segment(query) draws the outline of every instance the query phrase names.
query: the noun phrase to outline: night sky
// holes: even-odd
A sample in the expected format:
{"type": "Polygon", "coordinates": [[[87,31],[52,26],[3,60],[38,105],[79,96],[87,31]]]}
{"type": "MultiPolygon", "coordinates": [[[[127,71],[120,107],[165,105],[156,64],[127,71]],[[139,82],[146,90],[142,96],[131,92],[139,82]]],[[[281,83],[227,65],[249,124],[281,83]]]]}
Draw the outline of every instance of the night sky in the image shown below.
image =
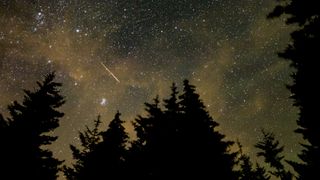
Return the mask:
{"type": "Polygon", "coordinates": [[[116,0],[0,0],[0,113],[7,117],[7,105],[16,100],[21,101],[23,97],[23,89],[35,89],[37,80],[41,80],[47,72],[56,71],[58,81],[63,83],[62,93],[66,98],[66,103],[61,110],[66,113],[55,132],[60,138],[51,146],[57,157],[70,161],[71,155],[69,144],[79,144],[78,131],[84,129],[85,125],[92,125],[94,119],[100,114],[105,128],[118,109],[122,114],[122,119],[126,121],[127,130],[132,134],[133,130],[130,122],[139,114],[143,113],[143,102],[150,102],[158,94],[162,99],[169,96],[171,83],[176,82],[180,88],[184,79],[188,79],[194,84],[213,118],[220,124],[219,130],[232,140],[239,140],[244,146],[244,150],[253,156],[254,150],[253,145],[259,140],[260,128],[273,131],[285,147],[285,154],[290,160],[296,156],[301,138],[292,131],[296,128],[297,109],[292,106],[292,100],[288,98],[290,94],[285,85],[291,83],[289,62],[277,57],[277,52],[283,50],[289,42],[289,33],[293,30],[280,19],[267,20],[266,16],[275,6],[274,0],[116,0]],[[114,77],[108,71],[113,73],[114,77]]]}

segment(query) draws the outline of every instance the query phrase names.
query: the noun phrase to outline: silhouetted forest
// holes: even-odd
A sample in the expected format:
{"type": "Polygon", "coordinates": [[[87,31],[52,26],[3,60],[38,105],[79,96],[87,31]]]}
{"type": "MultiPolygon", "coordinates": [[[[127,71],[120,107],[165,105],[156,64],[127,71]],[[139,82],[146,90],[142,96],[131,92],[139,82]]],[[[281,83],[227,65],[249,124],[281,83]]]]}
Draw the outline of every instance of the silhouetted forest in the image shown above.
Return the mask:
{"type": "Polygon", "coordinates": [[[250,179],[258,177],[262,179],[268,179],[272,176],[287,178],[291,173],[286,171],[282,163],[282,155],[283,147],[279,147],[279,142],[275,139],[273,134],[263,132],[264,138],[256,147],[262,150],[257,155],[265,158],[265,162],[275,169],[269,172],[259,164],[253,166],[248,156],[243,153],[239,142],[239,151],[231,152],[230,147],[235,143],[225,140],[225,136],[215,129],[219,125],[210,115],[196,91],[196,87],[190,84],[188,80],[183,81],[183,89],[181,93],[177,90],[176,84],[172,84],[170,96],[162,101],[157,97],[150,103],[145,103],[146,116],[139,116],[132,122],[137,136],[135,140],[129,141],[129,137],[125,130],[120,112],[116,113],[113,119],[106,128],[100,127],[101,123],[100,116],[95,120],[93,128],[86,127],[84,131],[79,133],[80,147],[70,145],[75,163],[70,166],[63,165],[63,161],[54,158],[51,151],[43,145],[49,145],[58,138],[50,135],[53,130],[59,126],[59,119],[64,115],[57,109],[64,104],[64,98],[60,93],[59,88],[61,84],[54,81],[55,73],[49,73],[42,82],[37,82],[38,89],[31,91],[25,90],[25,95],[22,103],[15,102],[8,106],[10,117],[5,119],[0,115],[1,168],[2,166],[1,176],[11,179],[56,179],[58,171],[62,171],[67,179],[98,179],[105,178],[118,179],[131,178],[148,179],[169,178],[184,179],[192,177],[206,180],[208,177],[226,179],[250,179]]]}
{"type": "Polygon", "coordinates": [[[269,14],[267,18],[274,18],[285,14],[287,25],[294,24],[300,26],[297,30],[291,33],[292,42],[288,46],[283,52],[279,53],[280,57],[290,60],[291,64],[296,70],[292,75],[294,83],[288,87],[292,94],[291,98],[295,101],[294,106],[297,106],[300,110],[297,122],[298,128],[295,132],[301,134],[307,142],[301,146],[305,149],[298,155],[302,162],[303,163],[293,162],[289,162],[298,174],[298,179],[320,179],[319,169],[320,171],[320,122],[317,116],[318,106],[316,105],[320,99],[319,95],[320,89],[315,83],[319,81],[319,77],[317,73],[320,48],[320,10],[316,1],[285,0],[277,2],[280,4],[275,7],[274,11],[269,14]]]}
{"type": "Polygon", "coordinates": [[[297,122],[298,128],[295,132],[303,135],[306,143],[300,145],[304,148],[298,155],[302,162],[295,162],[288,160],[282,155],[284,148],[276,138],[274,133],[262,130],[263,138],[254,145],[258,149],[257,157],[262,159],[264,163],[253,162],[248,155],[243,152],[241,143],[226,140],[225,135],[217,130],[218,124],[207,110],[196,89],[188,80],[183,81],[183,88],[180,92],[173,82],[171,89],[171,93],[164,101],[157,97],[150,103],[145,103],[145,116],[140,115],[132,122],[137,138],[132,140],[125,130],[120,112],[117,112],[107,127],[101,127],[100,115],[95,119],[93,128],[87,126],[84,131],[79,133],[80,147],[70,145],[74,161],[72,165],[65,165],[63,160],[55,158],[51,150],[46,147],[56,141],[58,137],[52,135],[53,131],[59,127],[59,121],[65,114],[58,109],[66,102],[64,98],[60,93],[60,88],[62,84],[55,81],[55,74],[51,73],[45,76],[44,80],[37,82],[38,87],[34,91],[24,90],[24,98],[22,102],[15,101],[8,106],[9,117],[4,118],[0,113],[0,179],[24,179],[45,180],[56,179],[61,171],[67,179],[137,179],[219,179],[264,180],[275,178],[284,180],[293,179],[307,180],[320,178],[319,172],[320,168],[320,123],[316,114],[320,91],[316,83],[316,60],[318,59],[320,30],[319,14],[320,10],[314,1],[305,2],[297,0],[284,0],[268,15],[269,19],[285,14],[288,24],[298,24],[300,28],[291,34],[292,42],[279,56],[290,60],[292,65],[296,70],[292,75],[294,82],[287,87],[292,93],[292,97],[300,111],[297,122]],[[294,168],[294,172],[288,171],[287,164],[294,168]],[[238,146],[237,150],[231,151],[231,146],[238,146]]]}

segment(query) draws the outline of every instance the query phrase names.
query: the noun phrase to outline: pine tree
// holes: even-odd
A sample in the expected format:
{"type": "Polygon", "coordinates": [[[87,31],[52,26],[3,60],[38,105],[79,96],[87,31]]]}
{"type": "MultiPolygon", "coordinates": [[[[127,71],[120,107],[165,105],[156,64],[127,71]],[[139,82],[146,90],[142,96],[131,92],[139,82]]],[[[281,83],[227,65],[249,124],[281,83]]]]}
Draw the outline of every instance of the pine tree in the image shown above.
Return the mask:
{"type": "Polygon", "coordinates": [[[138,116],[133,123],[136,132],[139,139],[135,143],[142,145],[150,143],[152,143],[152,139],[149,138],[155,138],[150,134],[155,133],[155,128],[157,128],[157,124],[160,122],[163,115],[163,113],[159,105],[160,103],[158,95],[154,100],[154,103],[145,103],[147,115],[146,114],[147,117],[138,116]]]}
{"type": "Polygon", "coordinates": [[[76,162],[70,167],[64,166],[63,169],[64,174],[67,179],[71,180],[75,180],[82,179],[85,170],[84,169],[88,160],[87,160],[89,155],[96,149],[97,144],[101,142],[101,133],[99,129],[101,122],[100,117],[99,115],[95,121],[94,119],[94,125],[92,129],[87,126],[86,125],[86,129],[82,132],[79,132],[79,137],[81,145],[81,148],[78,148],[73,145],[69,145],[72,152],[73,158],[76,162]]]}
{"type": "Polygon", "coordinates": [[[320,121],[316,118],[318,114],[318,109],[314,102],[320,101],[320,87],[314,84],[319,81],[317,73],[318,71],[318,63],[320,47],[320,13],[318,5],[318,1],[285,0],[284,0],[282,1],[278,1],[279,4],[275,8],[268,16],[268,18],[278,17],[284,14],[286,15],[286,22],[288,25],[293,24],[297,24],[300,28],[291,33],[292,43],[289,44],[285,51],[279,54],[280,57],[291,60],[291,65],[297,70],[291,75],[294,81],[293,84],[288,87],[292,93],[292,97],[295,101],[294,105],[298,107],[300,111],[297,123],[299,127],[295,132],[300,133],[307,142],[302,144],[303,148],[302,152],[298,155],[302,162],[303,163],[293,162],[290,163],[298,174],[298,179],[320,179],[320,175],[318,172],[320,169],[320,121]]]}
{"type": "Polygon", "coordinates": [[[147,113],[145,117],[139,115],[133,123],[137,136],[137,140],[134,141],[130,150],[130,156],[129,163],[133,174],[135,174],[135,177],[140,178],[150,179],[159,178],[160,172],[164,174],[163,170],[164,166],[159,162],[165,159],[163,150],[167,146],[163,146],[164,141],[163,138],[166,133],[165,127],[163,123],[163,112],[160,107],[159,97],[158,96],[154,99],[154,103],[145,103],[146,108],[145,109],[147,113]]]}
{"type": "Polygon", "coordinates": [[[233,169],[235,154],[229,153],[228,148],[233,142],[223,141],[224,136],[213,129],[218,125],[209,115],[199,97],[195,92],[194,86],[190,85],[185,80],[185,92],[178,99],[178,91],[174,84],[171,88],[172,92],[170,98],[164,100],[164,110],[160,107],[158,98],[156,98],[153,104],[146,103],[146,117],[139,116],[134,122],[135,129],[137,133],[137,139],[133,144],[130,150],[131,154],[131,166],[137,165],[134,170],[136,178],[150,179],[173,178],[179,179],[192,178],[204,179],[216,177],[227,179],[233,179],[236,177],[233,169]]]}
{"type": "Polygon", "coordinates": [[[125,166],[125,160],[127,152],[126,147],[125,148],[128,138],[128,136],[122,124],[125,122],[120,119],[120,114],[121,113],[117,112],[114,118],[110,123],[108,129],[105,131],[99,131],[99,126],[101,122],[99,116],[95,123],[93,129],[87,127],[85,131],[80,133],[79,135],[81,143],[81,149],[75,147],[71,145],[70,147],[73,153],[73,156],[76,162],[72,167],[64,167],[64,172],[67,179],[77,180],[100,179],[108,178],[113,179],[121,179],[126,177],[125,166]]]}
{"type": "Polygon", "coordinates": [[[161,146],[166,147],[162,152],[163,156],[162,157],[163,162],[163,166],[167,167],[165,171],[172,177],[181,178],[181,172],[179,172],[180,163],[180,159],[179,154],[180,155],[182,150],[179,143],[181,135],[180,128],[183,122],[182,119],[182,114],[180,106],[178,101],[178,97],[179,93],[174,82],[171,87],[171,93],[169,98],[163,100],[164,104],[164,113],[162,121],[162,125],[161,127],[163,135],[162,136],[163,142],[161,146]]]}
{"type": "Polygon", "coordinates": [[[279,141],[275,139],[275,135],[272,133],[263,131],[262,129],[263,139],[254,146],[260,150],[257,154],[258,157],[264,157],[264,161],[272,168],[276,170],[270,172],[271,174],[283,180],[291,180],[293,177],[291,173],[291,172],[285,170],[285,168],[283,164],[282,163],[283,158],[285,157],[280,154],[283,152],[284,146],[280,146],[280,145],[279,141]]]}
{"type": "Polygon", "coordinates": [[[129,135],[125,132],[125,128],[123,126],[124,121],[120,119],[121,113],[117,112],[114,118],[110,123],[107,130],[102,132],[102,136],[103,142],[99,143],[96,150],[93,154],[95,160],[92,166],[96,168],[94,176],[93,174],[94,179],[100,179],[103,177],[113,179],[124,179],[127,177],[126,172],[126,165],[127,151],[126,147],[128,142],[129,135]]]}
{"type": "Polygon", "coordinates": [[[183,94],[179,97],[182,114],[182,120],[180,129],[181,137],[180,141],[183,148],[181,162],[182,168],[188,178],[188,176],[194,177],[198,176],[203,179],[207,177],[214,177],[226,179],[235,179],[235,173],[233,172],[233,168],[236,155],[235,153],[230,153],[229,148],[234,142],[223,140],[225,136],[214,129],[219,125],[209,114],[199,96],[195,91],[195,86],[189,84],[189,80],[185,80],[183,84],[184,85],[183,94]]]}
{"type": "Polygon", "coordinates": [[[254,168],[249,156],[243,153],[242,148],[242,144],[241,146],[240,142],[237,142],[238,148],[239,146],[239,151],[238,153],[240,156],[238,160],[238,163],[240,167],[240,169],[238,172],[239,176],[238,179],[241,180],[268,180],[271,178],[269,177],[271,176],[267,175],[266,170],[257,163],[256,164],[256,168],[254,168]]]}
{"type": "Polygon", "coordinates": [[[3,171],[2,175],[7,178],[12,179],[30,179],[41,180],[46,179],[48,180],[57,178],[57,174],[59,170],[59,165],[63,162],[53,157],[53,153],[44,147],[44,145],[50,145],[58,138],[50,134],[53,130],[59,126],[59,120],[64,114],[58,111],[57,108],[64,104],[64,98],[59,93],[59,88],[61,84],[53,81],[55,76],[54,73],[46,75],[44,82],[37,82],[39,88],[32,92],[33,91],[24,90],[25,94],[22,104],[14,101],[14,103],[8,106],[10,117],[6,120],[7,124],[5,135],[6,140],[2,147],[1,162],[1,166],[3,171]]]}

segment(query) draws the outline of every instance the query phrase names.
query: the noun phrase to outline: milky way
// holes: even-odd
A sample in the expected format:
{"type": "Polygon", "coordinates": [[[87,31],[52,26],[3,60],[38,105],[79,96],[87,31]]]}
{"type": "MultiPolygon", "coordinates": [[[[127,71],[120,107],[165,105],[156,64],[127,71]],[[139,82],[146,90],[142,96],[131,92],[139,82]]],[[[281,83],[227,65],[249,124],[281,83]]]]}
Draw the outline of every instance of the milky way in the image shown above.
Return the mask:
{"type": "Polygon", "coordinates": [[[157,94],[162,98],[168,97],[170,84],[175,81],[179,87],[184,79],[188,79],[193,83],[214,119],[220,124],[219,130],[232,140],[239,140],[244,146],[246,152],[253,152],[253,144],[258,141],[260,127],[273,131],[285,146],[287,158],[294,158],[300,138],[292,132],[296,127],[297,109],[292,107],[292,101],[288,98],[290,94],[285,85],[291,83],[290,75],[292,71],[286,61],[277,57],[277,53],[283,49],[289,41],[290,27],[286,27],[281,19],[273,20],[266,20],[266,16],[275,6],[272,0],[244,0],[240,1],[228,0],[174,0],[94,0],[54,0],[50,1],[32,0],[0,0],[0,113],[8,115],[6,106],[14,100],[22,100],[23,94],[22,89],[33,89],[36,81],[41,79],[47,72],[56,71],[58,81],[63,83],[62,92],[67,101],[61,110],[65,112],[65,117],[61,121],[60,126],[55,132],[60,138],[52,146],[56,156],[69,162],[71,158],[69,143],[78,144],[77,132],[87,125],[92,125],[94,119],[100,114],[106,126],[118,109],[126,123],[127,130],[132,134],[133,130],[130,122],[139,114],[143,113],[143,102],[150,102],[157,94]],[[105,64],[117,77],[121,82],[117,82],[113,77],[108,75],[101,63],[105,64]]]}

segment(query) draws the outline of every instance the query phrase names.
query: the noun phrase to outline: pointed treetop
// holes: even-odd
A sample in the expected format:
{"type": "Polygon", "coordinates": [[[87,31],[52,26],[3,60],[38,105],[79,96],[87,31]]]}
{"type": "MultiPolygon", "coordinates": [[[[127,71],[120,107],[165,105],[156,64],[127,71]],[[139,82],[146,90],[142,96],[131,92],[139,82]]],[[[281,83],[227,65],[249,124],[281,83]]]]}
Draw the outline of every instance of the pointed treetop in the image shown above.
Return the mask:
{"type": "Polygon", "coordinates": [[[171,113],[175,113],[179,112],[179,104],[177,102],[178,99],[177,96],[179,92],[178,92],[177,87],[174,82],[171,87],[171,95],[169,99],[164,99],[164,106],[167,110],[167,111],[171,113]]]}
{"type": "Polygon", "coordinates": [[[257,153],[257,156],[262,156],[265,158],[265,162],[270,164],[271,167],[279,168],[283,168],[283,165],[281,164],[281,160],[285,157],[280,155],[281,152],[282,154],[284,147],[285,146],[279,146],[279,141],[275,139],[275,135],[274,134],[270,132],[266,132],[266,131],[262,129],[263,139],[256,144],[255,147],[261,150],[263,150],[257,153]]]}

